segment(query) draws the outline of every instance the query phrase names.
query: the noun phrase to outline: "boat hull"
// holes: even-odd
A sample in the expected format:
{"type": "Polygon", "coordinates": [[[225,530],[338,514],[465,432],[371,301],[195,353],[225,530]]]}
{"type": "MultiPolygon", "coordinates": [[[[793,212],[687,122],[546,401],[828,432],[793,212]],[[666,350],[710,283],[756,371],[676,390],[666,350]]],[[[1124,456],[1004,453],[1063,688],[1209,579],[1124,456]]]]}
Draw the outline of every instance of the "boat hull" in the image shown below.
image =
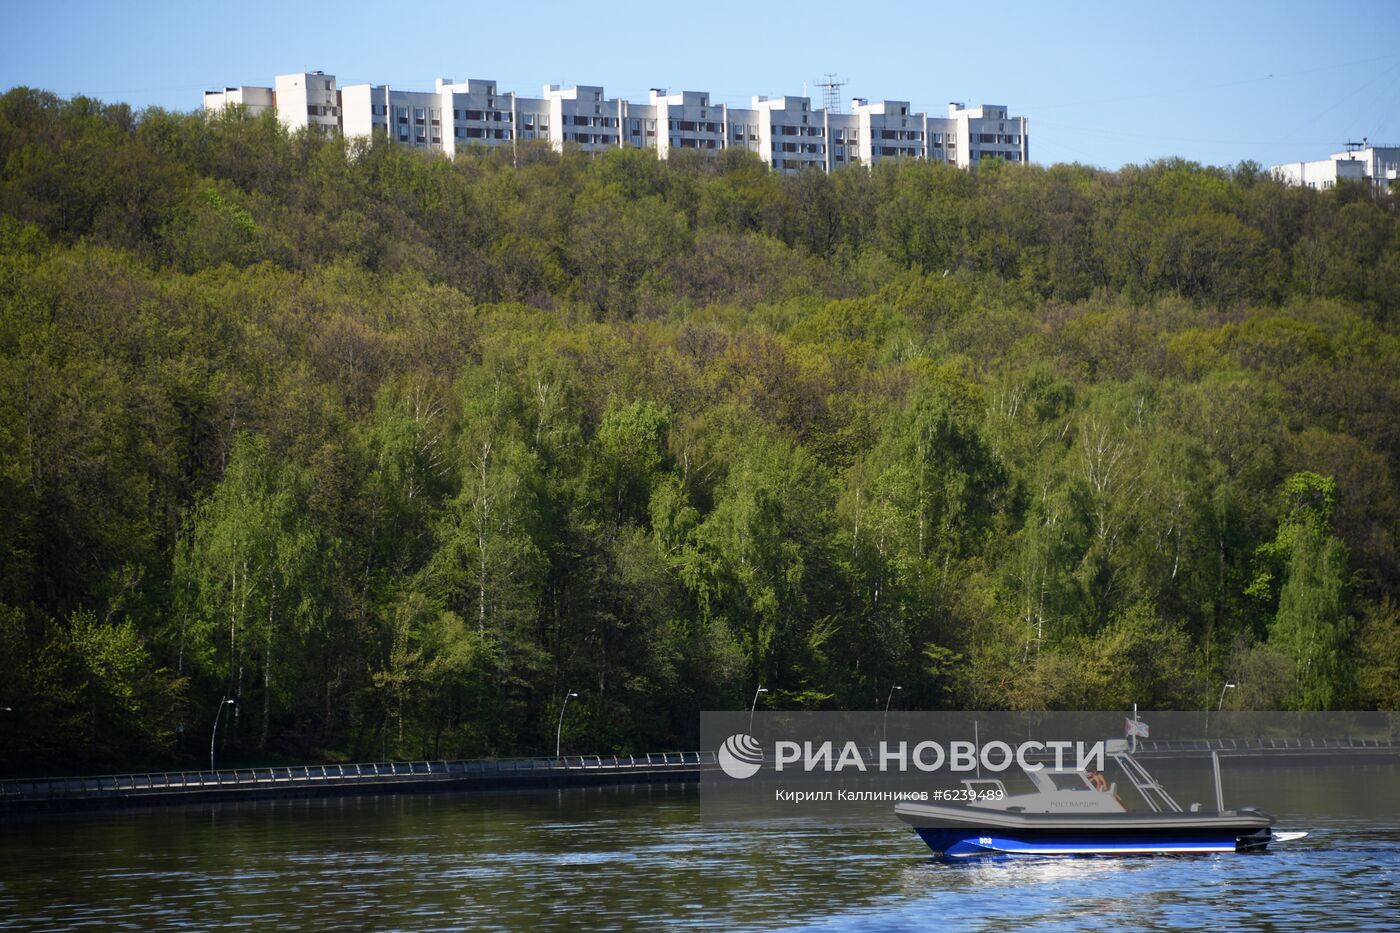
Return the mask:
{"type": "Polygon", "coordinates": [[[1233,834],[1059,833],[1019,835],[999,831],[993,834],[956,829],[916,829],[915,831],[936,855],[951,858],[1009,855],[1056,856],[1125,855],[1187,855],[1262,851],[1268,844],[1267,833],[1238,836],[1233,834]]]}
{"type": "Polygon", "coordinates": [[[990,855],[1138,855],[1197,854],[1262,851],[1271,839],[1272,816],[1257,810],[1193,813],[1022,813],[961,806],[955,807],[920,804],[900,804],[895,811],[937,855],[955,858],[990,855]]]}

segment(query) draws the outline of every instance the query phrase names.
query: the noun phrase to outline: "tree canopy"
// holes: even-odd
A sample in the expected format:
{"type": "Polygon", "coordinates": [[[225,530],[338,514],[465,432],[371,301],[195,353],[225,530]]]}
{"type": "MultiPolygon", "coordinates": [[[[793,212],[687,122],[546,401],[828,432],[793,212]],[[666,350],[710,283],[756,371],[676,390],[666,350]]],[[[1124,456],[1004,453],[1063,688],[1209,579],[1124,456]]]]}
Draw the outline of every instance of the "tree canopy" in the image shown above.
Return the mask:
{"type": "Polygon", "coordinates": [[[578,692],[564,722],[564,748],[598,753],[693,745],[701,709],[744,706],[759,681],[787,708],[873,709],[897,683],[908,706],[939,708],[1205,707],[1230,678],[1230,702],[1253,708],[1395,708],[1400,649],[1400,490],[1400,211],[1395,198],[1347,185],[1325,192],[1281,186],[1249,166],[1225,170],[1172,160],[1118,170],[984,163],[975,173],[916,161],[782,177],[744,153],[660,161],[646,151],[472,150],[449,162],[388,144],[287,133],[273,118],[143,111],[18,88],[0,98],[0,694],[0,771],[122,769],[198,760],[222,696],[236,699],[222,736],[229,759],[521,754],[550,751],[563,695],[578,692]]]}

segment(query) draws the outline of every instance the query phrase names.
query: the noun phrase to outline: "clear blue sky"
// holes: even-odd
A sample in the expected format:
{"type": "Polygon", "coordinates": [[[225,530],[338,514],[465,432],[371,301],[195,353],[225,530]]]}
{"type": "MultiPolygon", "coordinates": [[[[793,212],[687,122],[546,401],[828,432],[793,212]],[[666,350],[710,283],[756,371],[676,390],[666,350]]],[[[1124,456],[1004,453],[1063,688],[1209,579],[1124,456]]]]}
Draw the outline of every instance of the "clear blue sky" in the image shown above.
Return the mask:
{"type": "Polygon", "coordinates": [[[1072,3],[1060,10],[1047,3],[733,3],[437,3],[424,0],[206,3],[0,0],[0,86],[29,85],[54,91],[187,110],[199,107],[203,89],[238,84],[271,84],[275,73],[322,69],[345,83],[369,81],[427,90],[435,76],[495,78],[503,88],[534,96],[546,82],[602,84],[609,94],[644,100],[649,86],[710,91],[714,100],[746,105],[751,94],[799,94],[828,71],[850,79],[844,97],[911,99],[916,109],[943,112],[949,100],[1001,103],[1030,118],[1033,161],[1077,161],[1110,167],[1174,155],[1212,164],[1321,158],[1350,138],[1400,142],[1400,1],[1384,0],[1342,10],[1313,2],[1072,3]]]}

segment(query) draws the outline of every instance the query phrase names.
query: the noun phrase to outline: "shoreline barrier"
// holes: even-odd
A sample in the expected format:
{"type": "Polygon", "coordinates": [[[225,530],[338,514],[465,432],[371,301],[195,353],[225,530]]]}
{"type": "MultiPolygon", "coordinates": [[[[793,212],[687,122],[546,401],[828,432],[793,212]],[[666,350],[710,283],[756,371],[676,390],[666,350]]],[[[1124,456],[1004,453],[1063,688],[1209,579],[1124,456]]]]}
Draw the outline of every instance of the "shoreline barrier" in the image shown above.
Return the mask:
{"type": "Polygon", "coordinates": [[[0,781],[0,813],[212,801],[232,799],[350,794],[507,789],[598,784],[697,781],[701,771],[717,767],[714,752],[670,752],[635,755],[594,755],[488,760],[395,761],[341,764],[303,765],[45,778],[23,778],[0,781]]]}
{"type": "MultiPolygon", "coordinates": [[[[260,798],[438,791],[504,790],[628,783],[678,783],[698,781],[702,772],[719,769],[715,751],[672,751],[632,755],[574,755],[555,757],[472,760],[403,761],[262,767],[42,778],[17,778],[0,781],[0,816],[26,812],[260,798]]],[[[1400,754],[1400,748],[1384,739],[1264,739],[1140,740],[1134,757],[1159,760],[1209,757],[1212,752],[1235,760],[1291,758],[1351,759],[1400,754]]],[[[860,752],[867,761],[876,761],[876,750],[867,747],[860,752]]]]}

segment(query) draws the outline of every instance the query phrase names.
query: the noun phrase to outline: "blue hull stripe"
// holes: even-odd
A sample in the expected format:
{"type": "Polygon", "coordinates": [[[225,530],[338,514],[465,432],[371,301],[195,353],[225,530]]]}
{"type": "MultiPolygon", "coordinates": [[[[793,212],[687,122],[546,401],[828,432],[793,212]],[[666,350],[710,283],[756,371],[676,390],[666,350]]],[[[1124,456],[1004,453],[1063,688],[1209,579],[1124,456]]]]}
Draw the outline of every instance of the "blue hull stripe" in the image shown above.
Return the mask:
{"type": "Polygon", "coordinates": [[[972,835],[964,830],[916,830],[934,852],[951,857],[964,857],[1009,854],[1057,855],[1108,855],[1218,853],[1238,851],[1235,835],[1175,836],[1155,836],[1131,834],[1107,836],[1055,834],[1037,835],[1034,839],[992,835],[972,835]]]}

